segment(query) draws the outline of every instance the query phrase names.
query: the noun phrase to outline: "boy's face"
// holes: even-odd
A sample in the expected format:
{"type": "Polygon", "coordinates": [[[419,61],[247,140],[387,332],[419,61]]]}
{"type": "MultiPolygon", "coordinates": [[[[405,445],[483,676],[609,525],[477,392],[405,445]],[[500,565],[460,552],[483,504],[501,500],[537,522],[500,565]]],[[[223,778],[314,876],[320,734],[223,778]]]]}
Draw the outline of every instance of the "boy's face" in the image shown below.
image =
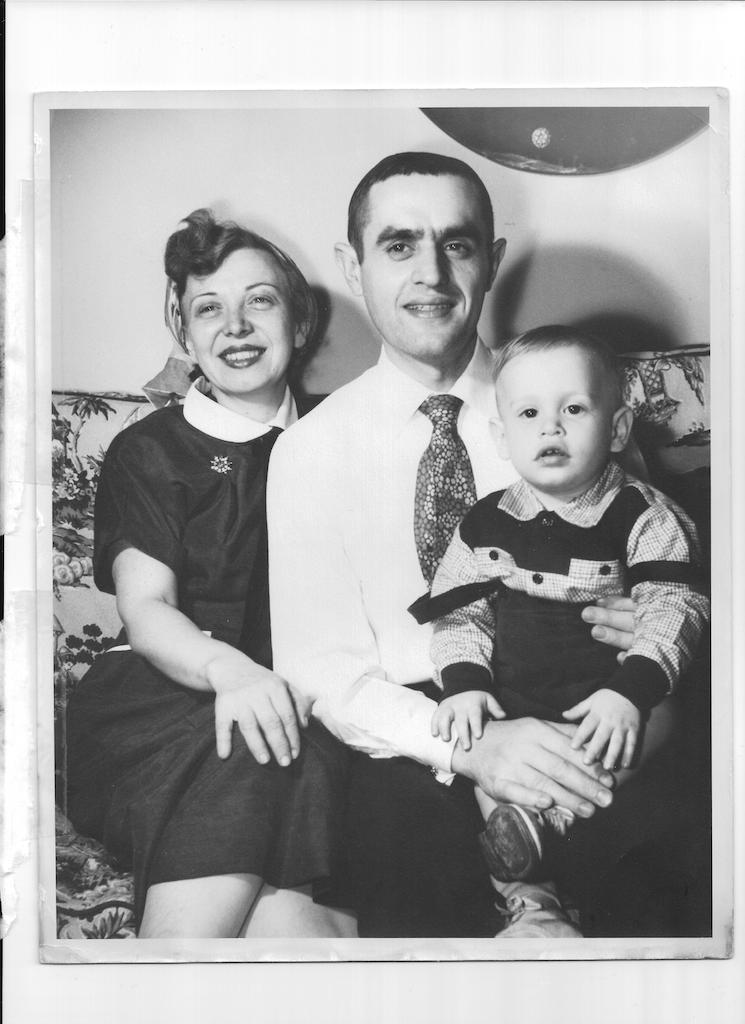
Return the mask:
{"type": "Polygon", "coordinates": [[[520,355],[508,362],[501,372],[496,385],[497,399],[502,428],[501,456],[510,459],[521,477],[527,481],[544,501],[554,504],[567,502],[583,493],[596,482],[604,470],[610,452],[622,451],[628,440],[633,417],[628,406],[618,406],[618,400],[600,365],[580,348],[563,348],[520,355]]]}

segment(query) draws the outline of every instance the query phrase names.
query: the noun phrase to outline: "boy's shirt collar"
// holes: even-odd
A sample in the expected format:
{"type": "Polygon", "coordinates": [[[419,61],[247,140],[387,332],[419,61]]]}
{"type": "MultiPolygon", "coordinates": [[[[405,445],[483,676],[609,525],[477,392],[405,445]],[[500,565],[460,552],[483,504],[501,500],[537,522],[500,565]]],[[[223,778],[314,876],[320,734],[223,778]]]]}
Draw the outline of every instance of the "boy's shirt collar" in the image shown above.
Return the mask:
{"type": "MultiPolygon", "coordinates": [[[[566,522],[580,526],[593,526],[599,521],[626,480],[625,474],[612,458],[596,483],[580,496],[551,510],[551,512],[566,522]]],[[[530,486],[521,479],[505,491],[498,507],[518,520],[527,521],[546,511],[545,507],[530,486]]]]}

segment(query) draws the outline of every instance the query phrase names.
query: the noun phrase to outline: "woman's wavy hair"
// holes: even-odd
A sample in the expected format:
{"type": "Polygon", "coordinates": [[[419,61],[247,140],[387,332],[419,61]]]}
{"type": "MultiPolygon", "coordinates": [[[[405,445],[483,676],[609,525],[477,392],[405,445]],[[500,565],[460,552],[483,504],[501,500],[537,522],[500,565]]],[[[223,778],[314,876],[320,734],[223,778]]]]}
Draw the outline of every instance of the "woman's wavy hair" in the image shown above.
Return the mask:
{"type": "Polygon", "coordinates": [[[204,276],[214,273],[233,252],[243,249],[265,252],[272,257],[286,280],[296,329],[308,340],[312,339],[318,324],[318,310],[316,300],[305,278],[293,260],[280,248],[261,236],[231,221],[218,221],[210,209],[200,208],[183,219],[184,226],[175,231],[167,241],[164,258],[165,274],[174,283],[177,297],[180,303],[190,276],[204,276]]]}

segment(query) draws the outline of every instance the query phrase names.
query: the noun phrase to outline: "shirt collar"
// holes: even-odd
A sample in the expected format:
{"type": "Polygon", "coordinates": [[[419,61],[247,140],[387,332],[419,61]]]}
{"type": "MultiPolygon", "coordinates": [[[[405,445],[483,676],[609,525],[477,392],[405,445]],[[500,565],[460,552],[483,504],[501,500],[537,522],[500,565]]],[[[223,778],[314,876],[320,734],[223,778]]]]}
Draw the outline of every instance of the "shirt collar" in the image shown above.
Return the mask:
{"type": "MultiPolygon", "coordinates": [[[[383,347],[376,369],[380,381],[381,411],[396,431],[402,430],[415,414],[421,404],[433,391],[411,377],[394,364],[383,347]]],[[[497,414],[492,373],[493,355],[478,338],[473,355],[464,371],[447,393],[460,397],[465,406],[473,409],[490,420],[496,419],[497,414]]]]}
{"type": "MultiPolygon", "coordinates": [[[[593,526],[600,520],[625,480],[625,474],[612,458],[597,482],[583,494],[567,503],[558,506],[553,510],[554,514],[569,523],[580,526],[593,526]]],[[[529,485],[521,478],[505,492],[499,507],[519,520],[531,520],[546,508],[529,485]]]]}
{"type": "Polygon", "coordinates": [[[253,440],[265,434],[273,427],[285,429],[296,421],[298,417],[294,398],[287,386],[281,405],[270,421],[263,423],[238,413],[219,404],[210,397],[210,384],[204,377],[200,377],[189,389],[183,402],[183,414],[187,422],[197,429],[219,440],[241,443],[253,440]]]}

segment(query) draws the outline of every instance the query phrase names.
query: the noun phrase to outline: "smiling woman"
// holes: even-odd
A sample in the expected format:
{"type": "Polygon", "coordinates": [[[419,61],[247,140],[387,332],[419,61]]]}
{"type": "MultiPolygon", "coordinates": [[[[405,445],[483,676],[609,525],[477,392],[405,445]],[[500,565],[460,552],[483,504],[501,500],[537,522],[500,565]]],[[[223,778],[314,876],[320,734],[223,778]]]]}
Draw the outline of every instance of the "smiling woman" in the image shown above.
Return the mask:
{"type": "Polygon", "coordinates": [[[315,329],[317,317],[315,301],[305,279],[289,257],[266,239],[233,223],[217,224],[209,210],[201,209],[184,218],[185,227],[171,235],[165,252],[165,268],[170,284],[166,304],[166,318],[179,343],[198,364],[211,386],[215,401],[236,411],[263,419],[277,410],[285,389],[287,372],[293,351],[302,347],[315,329]]]}
{"type": "Polygon", "coordinates": [[[98,659],[75,692],[68,709],[68,810],[75,827],[103,842],[121,865],[134,871],[139,937],[234,937],[242,934],[335,935],[352,926],[346,917],[313,902],[336,861],[345,752],[321,726],[308,722],[308,708],[271,669],[267,574],[265,487],[268,457],[278,434],[297,419],[298,408],[286,382],[291,357],[314,330],[316,314],[312,292],[292,260],[271,243],[236,224],[216,222],[208,210],[198,210],[169,238],[165,260],[168,279],[166,318],[179,343],[198,362],[201,373],[182,405],[164,407],[120,433],[109,447],[102,467],[95,508],[95,580],[100,590],[115,594],[127,635],[98,659]]]}
{"type": "Polygon", "coordinates": [[[187,333],[187,351],[210,381],[216,401],[237,412],[250,412],[257,418],[273,413],[279,406],[286,386],[285,377],[292,351],[305,343],[305,336],[295,327],[287,283],[271,256],[261,251],[242,249],[230,254],[217,271],[204,277],[190,277],[182,299],[187,333]]]}

